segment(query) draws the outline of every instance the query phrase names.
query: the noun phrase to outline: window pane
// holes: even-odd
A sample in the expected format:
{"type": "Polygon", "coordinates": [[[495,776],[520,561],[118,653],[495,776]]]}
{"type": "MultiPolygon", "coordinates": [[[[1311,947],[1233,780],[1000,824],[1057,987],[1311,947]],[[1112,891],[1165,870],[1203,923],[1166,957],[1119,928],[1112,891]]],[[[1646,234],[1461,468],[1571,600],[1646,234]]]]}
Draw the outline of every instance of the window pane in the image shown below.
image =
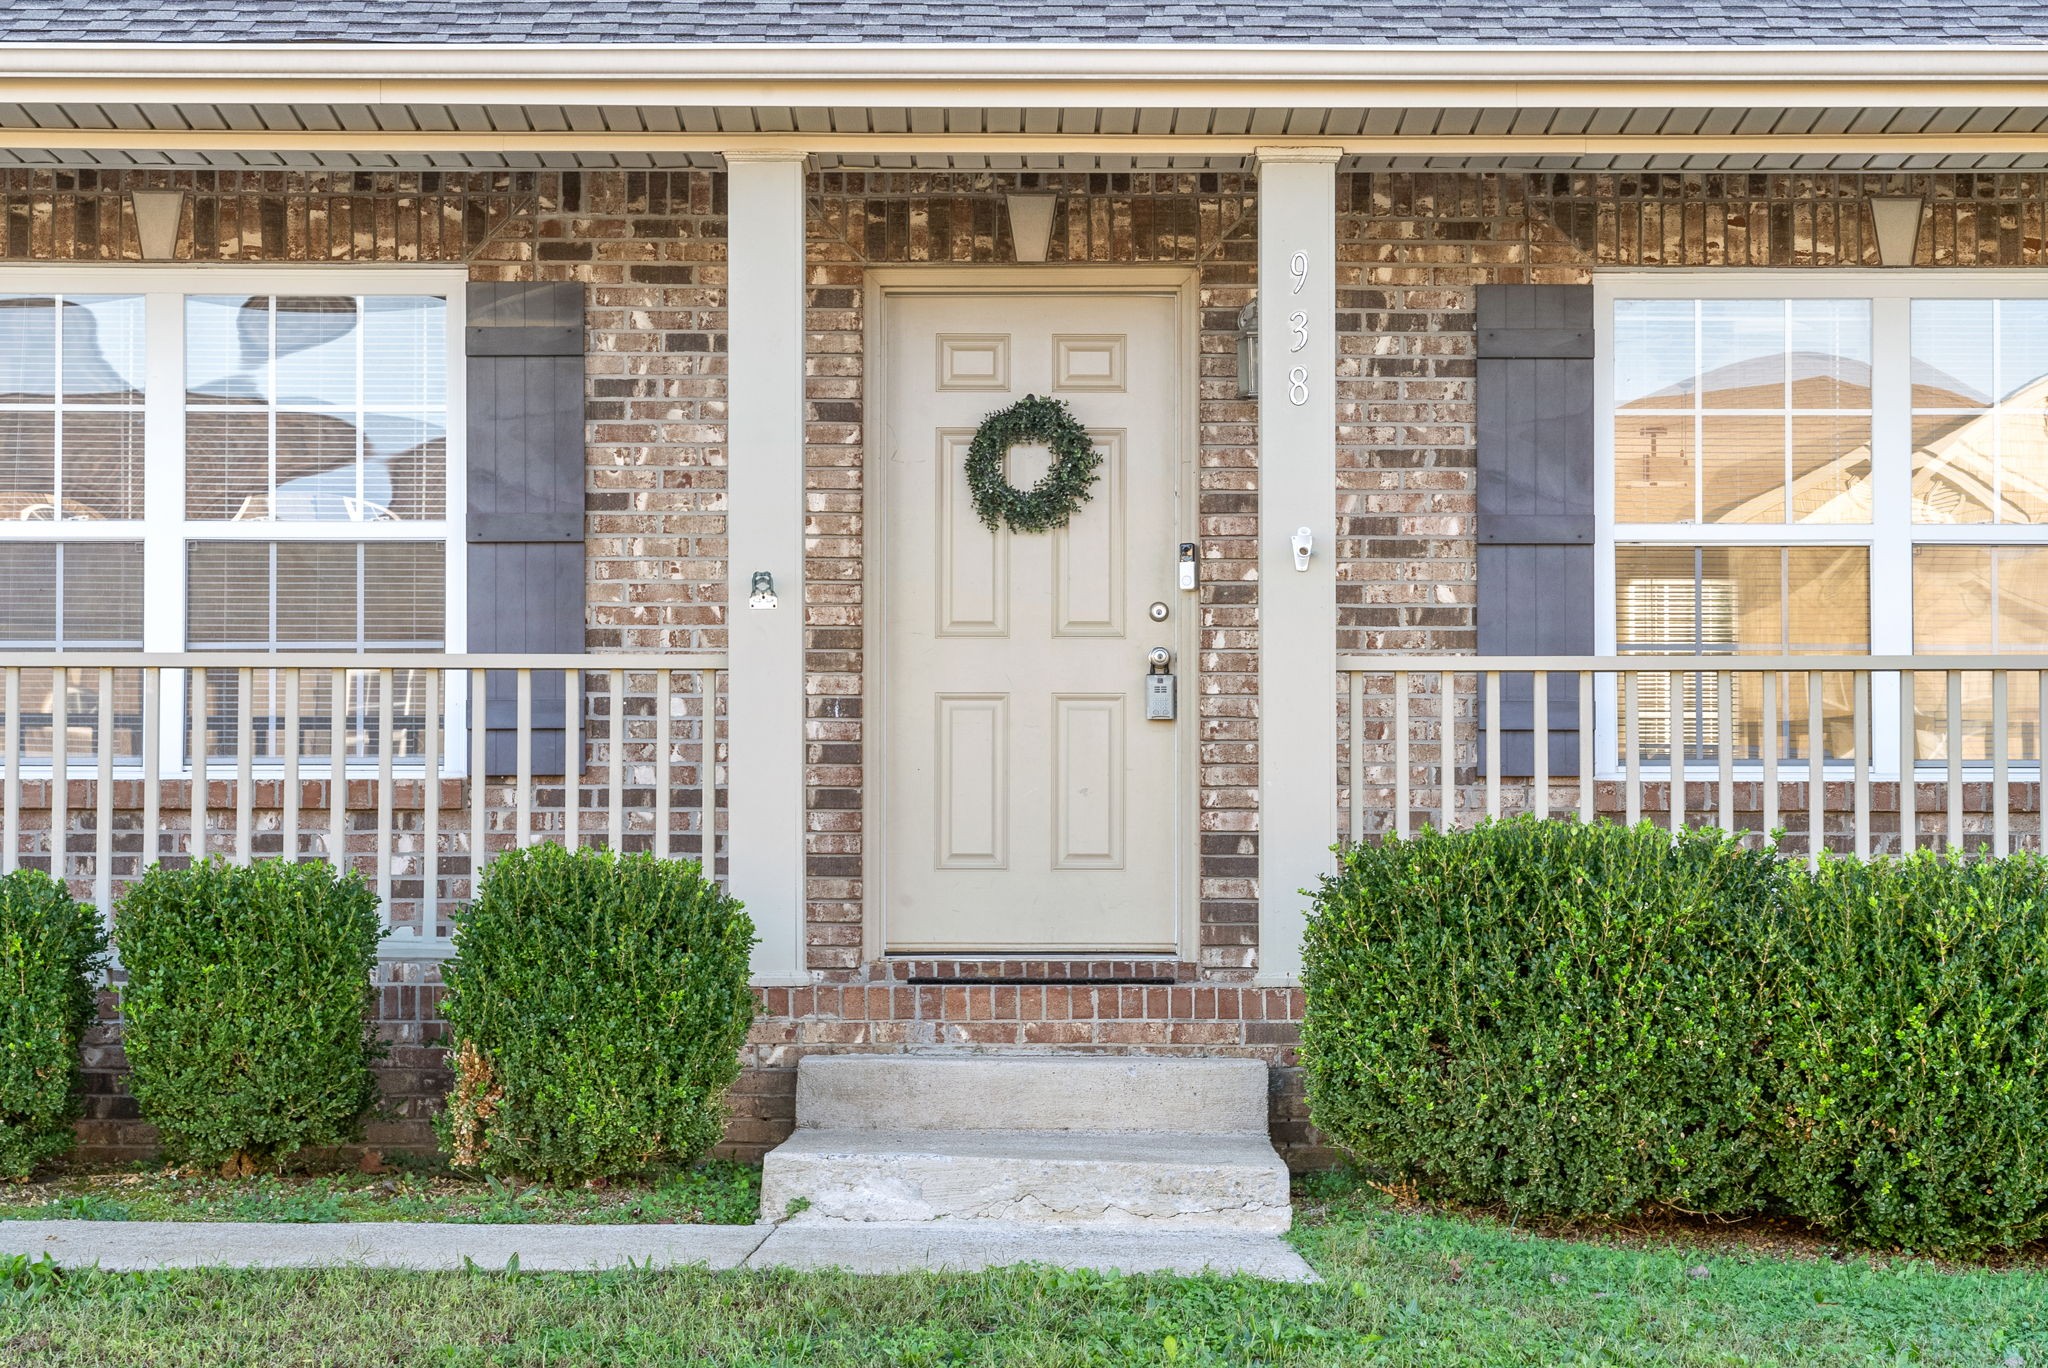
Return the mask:
{"type": "Polygon", "coordinates": [[[1615,517],[1620,523],[1703,523],[1724,525],[1869,522],[1871,514],[1870,308],[1867,300],[1618,300],[1615,305],[1615,517]]]}
{"type": "Polygon", "coordinates": [[[1786,306],[1779,300],[1704,301],[1700,305],[1700,389],[1702,406],[1709,409],[1779,409],[1784,407],[1786,375],[1786,306]]]}
{"type": "MultiPolygon", "coordinates": [[[[141,648],[143,561],[140,543],[42,543],[0,542],[0,646],[37,651],[137,650],[141,648]]],[[[94,759],[100,750],[100,671],[80,668],[66,671],[62,680],[51,670],[24,670],[21,675],[21,732],[24,760],[41,766],[50,763],[59,703],[67,710],[67,754],[78,764],[94,759]]],[[[141,736],[141,672],[134,669],[113,672],[111,748],[117,763],[139,763],[141,736]]]]}
{"type": "Polygon", "coordinates": [[[143,498],[144,452],[143,414],[138,409],[69,410],[62,415],[61,457],[65,514],[66,518],[107,519],[131,519],[141,517],[143,498]]]}
{"type": "Polygon", "coordinates": [[[1615,304],[1615,402],[1621,408],[1694,409],[1698,370],[1696,362],[1696,313],[1694,301],[1618,300],[1615,304]]]}
{"type": "Polygon", "coordinates": [[[136,296],[0,296],[0,402],[11,407],[0,415],[0,518],[11,521],[50,521],[62,518],[131,520],[142,516],[142,299],[136,296]]]}
{"type": "MultiPolygon", "coordinates": [[[[441,543],[273,542],[194,542],[188,553],[188,637],[191,648],[293,651],[436,650],[443,646],[446,554],[441,543]]],[[[300,754],[315,761],[329,756],[334,726],[340,726],[347,755],[361,759],[378,754],[379,671],[346,670],[338,705],[330,673],[322,669],[301,678],[300,754]]],[[[252,729],[260,756],[278,758],[289,741],[285,724],[285,675],[260,669],[251,675],[252,729]]],[[[421,671],[400,669],[393,676],[393,755],[420,755],[424,737],[426,680],[421,671]]],[[[239,685],[233,672],[218,671],[207,676],[205,712],[209,754],[232,756],[238,727],[239,685]]]]}
{"type": "MultiPolygon", "coordinates": [[[[1942,545],[1913,548],[1914,646],[1916,654],[1955,655],[2048,654],[2048,547],[2004,547],[1942,545]]],[[[1989,763],[1994,754],[1993,675],[1985,670],[1960,674],[1961,759],[1971,763],[1989,763]]],[[[1913,678],[1917,756],[1923,761],[1945,761],[1948,756],[1948,680],[1944,672],[1920,671],[1913,678]]],[[[2008,760],[2037,761],[2040,757],[2039,673],[2008,674],[2008,760]]]]}
{"type": "MultiPolygon", "coordinates": [[[[1861,547],[1622,547],[1616,550],[1617,648],[1624,655],[1673,654],[1731,655],[1866,654],[1869,648],[1868,551],[1861,547]]],[[[1645,762],[1667,763],[1672,753],[1670,675],[1660,672],[1638,676],[1638,734],[1645,762]]],[[[1718,703],[1718,685],[1708,674],[1685,675],[1687,755],[1697,759],[1717,758],[1724,731],[1718,703]]],[[[1760,760],[1765,742],[1761,677],[1737,676],[1726,731],[1737,760],[1760,760]]],[[[1777,754],[1785,760],[1810,754],[1806,674],[1793,672],[1778,675],[1777,754]]],[[[1829,759],[1853,754],[1853,676],[1831,671],[1822,676],[1822,744],[1829,759]]]]}
{"type": "Polygon", "coordinates": [[[1650,410],[1630,410],[1618,415],[1614,430],[1616,519],[1624,523],[1675,522],[1694,522],[1697,472],[1695,444],[1696,424],[1691,414],[1671,414],[1650,410]]]}
{"type": "Polygon", "coordinates": [[[1792,418],[1792,483],[1793,521],[1800,523],[1869,523],[1872,517],[1871,427],[1868,419],[1858,415],[1824,414],[1800,414],[1792,418]]]}
{"type": "Polygon", "coordinates": [[[2048,522],[2048,304],[2038,300],[1914,300],[1911,312],[1914,424],[1912,496],[1914,522],[1933,524],[1993,523],[2034,524],[2048,522]]]}
{"type": "Polygon", "coordinates": [[[306,648],[353,649],[361,643],[357,620],[360,608],[359,546],[348,543],[281,542],[275,545],[275,578],[276,644],[306,648]]]}
{"type": "Polygon", "coordinates": [[[446,308],[439,298],[371,296],[362,300],[365,335],[365,394],[370,407],[443,409],[446,403],[446,308]]]}
{"type": "Polygon", "coordinates": [[[56,420],[53,412],[0,411],[0,502],[8,521],[48,522],[56,519],[56,420]]]}
{"type": "Polygon", "coordinates": [[[188,514],[191,518],[333,522],[442,520],[446,515],[446,302],[426,296],[206,296],[187,299],[188,413],[188,514]]]}
{"type": "Polygon", "coordinates": [[[398,647],[442,644],[445,632],[444,548],[439,544],[401,543],[378,543],[365,546],[364,567],[364,636],[366,643],[398,647]]]}
{"type": "Polygon", "coordinates": [[[1778,416],[1763,417],[1710,415],[1701,420],[1704,521],[1721,524],[1785,522],[1785,420],[1778,416]]]}
{"type": "Polygon", "coordinates": [[[445,549],[440,543],[277,542],[192,542],[188,560],[188,636],[191,649],[440,649],[444,633],[445,549]]]}

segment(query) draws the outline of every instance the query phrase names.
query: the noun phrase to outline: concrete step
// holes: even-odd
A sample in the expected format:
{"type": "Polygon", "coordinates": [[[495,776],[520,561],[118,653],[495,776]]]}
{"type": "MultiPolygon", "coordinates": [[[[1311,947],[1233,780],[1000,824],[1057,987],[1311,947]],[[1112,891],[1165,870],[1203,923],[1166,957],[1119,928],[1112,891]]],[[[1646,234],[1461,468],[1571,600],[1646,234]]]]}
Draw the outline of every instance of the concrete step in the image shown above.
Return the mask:
{"type": "Polygon", "coordinates": [[[764,1160],[762,1215],[770,1221],[790,1216],[792,1205],[804,1206],[792,1219],[801,1223],[949,1221],[1225,1230],[1253,1233],[1284,1233],[1290,1223],[1288,1171],[1264,1135],[1181,1134],[1055,1130],[896,1130],[802,1127],[764,1160]]]}
{"type": "Polygon", "coordinates": [[[959,1131],[1075,1131],[1267,1136],[1268,1072],[1264,1062],[1244,1059],[992,1054],[811,1055],[800,1060],[796,1111],[799,1128],[959,1131]]]}

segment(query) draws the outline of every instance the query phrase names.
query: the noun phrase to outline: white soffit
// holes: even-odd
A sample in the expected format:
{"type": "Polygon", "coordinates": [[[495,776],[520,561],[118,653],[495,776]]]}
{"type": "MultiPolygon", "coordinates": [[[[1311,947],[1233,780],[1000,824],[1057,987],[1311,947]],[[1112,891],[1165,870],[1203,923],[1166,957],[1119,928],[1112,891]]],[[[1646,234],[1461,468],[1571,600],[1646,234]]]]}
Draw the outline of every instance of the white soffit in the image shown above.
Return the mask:
{"type": "Polygon", "coordinates": [[[1352,166],[1369,169],[2030,169],[2048,166],[2048,47],[1454,47],[1006,45],[433,45],[0,44],[0,163],[85,166],[608,167],[710,166],[725,148],[767,144],[811,151],[817,165],[949,169],[1214,169],[1240,166],[1256,144],[1299,139],[1342,148],[1352,166]]]}

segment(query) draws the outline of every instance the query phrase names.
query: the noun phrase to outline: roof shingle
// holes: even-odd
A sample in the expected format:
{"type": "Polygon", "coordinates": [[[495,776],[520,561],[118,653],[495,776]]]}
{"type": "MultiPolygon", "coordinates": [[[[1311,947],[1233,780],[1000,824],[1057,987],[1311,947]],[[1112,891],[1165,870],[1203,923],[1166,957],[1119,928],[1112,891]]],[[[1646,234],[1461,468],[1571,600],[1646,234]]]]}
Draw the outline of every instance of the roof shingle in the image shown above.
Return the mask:
{"type": "Polygon", "coordinates": [[[2048,41],[2048,4],[2040,0],[1984,0],[1940,7],[1922,0],[1536,0],[1524,4],[1489,0],[1188,0],[1062,5],[1030,0],[516,0],[0,0],[0,42],[675,43],[1029,43],[1033,42],[1398,44],[2040,44],[2048,41]]]}

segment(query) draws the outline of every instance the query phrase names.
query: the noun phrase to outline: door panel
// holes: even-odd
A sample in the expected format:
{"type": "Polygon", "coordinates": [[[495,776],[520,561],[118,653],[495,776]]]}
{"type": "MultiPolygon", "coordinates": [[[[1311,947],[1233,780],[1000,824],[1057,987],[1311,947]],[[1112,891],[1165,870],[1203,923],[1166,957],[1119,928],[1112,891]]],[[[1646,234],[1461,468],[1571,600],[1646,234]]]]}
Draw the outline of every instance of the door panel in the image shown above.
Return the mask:
{"type": "MultiPolygon", "coordinates": [[[[890,295],[885,304],[886,384],[879,451],[882,780],[882,888],[887,948],[900,951],[1170,951],[1176,947],[1181,846],[1177,722],[1145,720],[1146,653],[1157,645],[1178,649],[1194,598],[1174,589],[1179,526],[1178,354],[1173,297],[1140,293],[964,293],[890,295]],[[1040,535],[988,530],[976,519],[963,465],[979,422],[1029,393],[1054,394],[1068,402],[1105,457],[1091,498],[1064,528],[1040,535]],[[1152,602],[1168,604],[1168,621],[1151,619],[1152,602]]],[[[1010,481],[1025,486],[1045,471],[1048,452],[1020,446],[1010,454],[1010,481]]]]}

